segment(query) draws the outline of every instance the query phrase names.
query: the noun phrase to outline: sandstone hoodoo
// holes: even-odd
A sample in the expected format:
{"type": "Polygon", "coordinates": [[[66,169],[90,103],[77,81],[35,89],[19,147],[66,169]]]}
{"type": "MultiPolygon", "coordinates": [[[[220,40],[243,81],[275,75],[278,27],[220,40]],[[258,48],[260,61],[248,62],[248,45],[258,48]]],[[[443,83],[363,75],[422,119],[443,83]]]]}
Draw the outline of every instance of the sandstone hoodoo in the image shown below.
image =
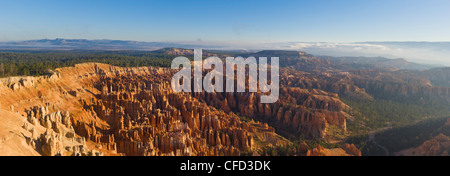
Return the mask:
{"type": "MultiPolygon", "coordinates": [[[[291,145],[290,141],[277,134],[275,129],[266,123],[287,129],[289,133],[303,134],[312,138],[326,138],[327,126],[334,125],[346,130],[346,114],[341,111],[347,107],[336,96],[322,91],[287,87],[282,89],[280,101],[274,104],[259,104],[259,93],[175,93],[170,87],[170,80],[176,70],[148,67],[124,68],[111,66],[106,64],[86,63],[71,67],[56,69],[54,75],[33,78],[33,84],[21,84],[22,79],[3,81],[2,92],[2,106],[14,107],[13,111],[23,118],[24,123],[23,128],[30,133],[24,137],[30,147],[42,155],[105,155],[170,156],[237,155],[251,151],[255,154],[267,147],[291,145]],[[20,84],[22,88],[16,89],[9,85],[20,84]],[[243,116],[253,120],[242,120],[243,116]]],[[[344,150],[353,155],[358,153],[351,150],[344,150]]]]}

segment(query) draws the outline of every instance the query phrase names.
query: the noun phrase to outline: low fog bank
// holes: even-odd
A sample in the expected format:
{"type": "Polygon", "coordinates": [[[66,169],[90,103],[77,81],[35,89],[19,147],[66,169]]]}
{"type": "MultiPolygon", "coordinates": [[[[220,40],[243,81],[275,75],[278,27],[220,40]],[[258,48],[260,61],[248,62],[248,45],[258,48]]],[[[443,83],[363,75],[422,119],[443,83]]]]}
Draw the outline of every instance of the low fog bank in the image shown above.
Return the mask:
{"type": "Polygon", "coordinates": [[[289,42],[287,43],[273,43],[266,46],[278,49],[302,50],[315,55],[323,55],[340,57],[341,56],[354,56],[377,57],[379,56],[394,59],[403,58],[409,61],[418,63],[441,66],[450,66],[450,42],[371,42],[349,43],[339,43],[317,42],[289,42]]]}

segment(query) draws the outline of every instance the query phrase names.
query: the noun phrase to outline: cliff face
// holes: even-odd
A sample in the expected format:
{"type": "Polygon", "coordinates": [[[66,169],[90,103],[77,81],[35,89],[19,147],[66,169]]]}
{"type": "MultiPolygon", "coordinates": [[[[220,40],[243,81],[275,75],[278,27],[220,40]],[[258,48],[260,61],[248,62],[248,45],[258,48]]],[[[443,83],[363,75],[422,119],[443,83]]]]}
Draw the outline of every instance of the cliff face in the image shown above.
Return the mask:
{"type": "Polygon", "coordinates": [[[26,118],[17,113],[13,112],[9,110],[0,109],[1,118],[0,119],[0,156],[15,156],[19,155],[36,156],[40,155],[32,146],[27,144],[26,138],[23,135],[31,136],[32,134],[28,131],[22,128],[26,119],[26,118]]]}
{"type": "MultiPolygon", "coordinates": [[[[344,112],[351,108],[340,100],[338,94],[332,91],[328,92],[318,89],[320,88],[324,89],[328,88],[337,92],[348,92],[354,94],[365,94],[364,91],[352,85],[342,85],[316,79],[309,75],[289,69],[282,69],[280,77],[280,95],[277,103],[267,104],[260,103],[260,97],[264,94],[260,92],[247,92],[239,93],[219,92],[207,93],[203,92],[199,93],[192,93],[193,97],[204,102],[214,107],[219,108],[227,112],[233,112],[256,120],[265,122],[279,130],[277,132],[283,133],[287,136],[294,134],[295,135],[301,134],[310,139],[322,139],[327,138],[327,130],[329,125],[333,125],[345,131],[347,127],[347,118],[350,116],[344,112]]],[[[248,84],[246,88],[248,91],[248,84]]]]}
{"type": "Polygon", "coordinates": [[[67,111],[63,113],[60,111],[50,113],[48,107],[34,107],[26,112],[27,116],[23,116],[16,112],[9,112],[1,109],[2,119],[1,117],[2,131],[0,135],[0,155],[23,155],[34,156],[38,155],[51,156],[103,156],[102,152],[95,150],[90,150],[86,144],[85,138],[77,136],[71,124],[71,117],[67,111]]]}
{"type": "Polygon", "coordinates": [[[294,89],[290,89],[289,91],[285,90],[282,91],[283,97],[277,102],[273,104],[263,104],[259,103],[260,95],[256,93],[225,93],[195,94],[194,97],[207,102],[214,106],[222,109],[227,112],[236,112],[251,118],[267,122],[279,129],[285,129],[292,133],[300,133],[311,138],[324,138],[326,135],[326,130],[328,125],[335,125],[343,129],[346,129],[346,114],[341,111],[346,106],[336,98],[330,97],[326,95],[314,94],[306,90],[294,89]],[[299,93],[295,97],[303,100],[298,101],[289,94],[299,93]]]}
{"type": "Polygon", "coordinates": [[[361,156],[361,151],[358,149],[352,144],[345,144],[341,147],[343,148],[326,149],[319,145],[312,149],[307,151],[306,156],[361,156]]]}
{"type": "Polygon", "coordinates": [[[423,78],[415,73],[416,72],[411,73],[395,72],[378,73],[374,75],[368,72],[363,72],[355,72],[350,79],[353,84],[359,87],[363,88],[368,92],[375,97],[383,98],[387,98],[397,100],[406,100],[423,101],[425,100],[438,101],[446,104],[450,102],[450,87],[445,87],[433,86],[430,80],[423,78]]]}

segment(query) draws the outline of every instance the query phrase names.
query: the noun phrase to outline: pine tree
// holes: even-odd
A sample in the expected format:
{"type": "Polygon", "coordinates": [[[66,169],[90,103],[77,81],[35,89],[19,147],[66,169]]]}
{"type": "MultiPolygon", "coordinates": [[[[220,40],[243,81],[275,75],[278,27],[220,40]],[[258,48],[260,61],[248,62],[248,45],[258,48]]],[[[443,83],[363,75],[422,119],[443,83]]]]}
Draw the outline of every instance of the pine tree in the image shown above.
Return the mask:
{"type": "Polygon", "coordinates": [[[4,75],[4,65],[2,62],[0,65],[0,73],[1,77],[4,77],[5,73],[4,75]]]}

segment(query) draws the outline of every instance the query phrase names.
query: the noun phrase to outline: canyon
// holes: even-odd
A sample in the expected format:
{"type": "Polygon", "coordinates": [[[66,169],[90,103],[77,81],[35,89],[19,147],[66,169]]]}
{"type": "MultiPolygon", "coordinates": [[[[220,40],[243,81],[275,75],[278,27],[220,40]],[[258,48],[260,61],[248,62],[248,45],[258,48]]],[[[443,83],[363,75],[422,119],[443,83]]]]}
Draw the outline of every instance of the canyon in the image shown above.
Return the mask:
{"type": "MultiPolygon", "coordinates": [[[[89,156],[117,155],[136,156],[235,156],[250,150],[255,156],[263,148],[290,145],[290,141],[276,133],[277,129],[266,123],[274,121],[276,126],[283,127],[290,132],[303,133],[312,138],[326,138],[328,125],[335,125],[345,130],[346,126],[346,114],[340,110],[348,108],[337,98],[337,94],[332,94],[317,90],[306,90],[288,87],[282,89],[283,95],[280,101],[274,104],[259,104],[257,97],[261,95],[257,93],[175,93],[170,88],[170,79],[177,70],[155,67],[119,67],[97,63],[84,63],[71,67],[57,68],[52,75],[36,77],[16,77],[2,78],[0,86],[2,119],[0,154],[4,155],[89,156]],[[241,115],[251,117],[251,120],[241,120],[241,115]],[[315,108],[314,113],[304,107],[315,108]]],[[[340,155],[355,155],[354,149],[347,146],[325,154],[340,155]]],[[[324,155],[325,153],[311,150],[308,155],[324,155]]]]}
{"type": "MultiPolygon", "coordinates": [[[[35,71],[43,72],[43,76],[13,76],[0,78],[0,104],[2,127],[0,133],[0,155],[14,155],[127,156],[234,156],[239,155],[340,156],[374,154],[363,149],[370,147],[364,135],[388,126],[399,127],[416,123],[422,120],[449,116],[450,88],[446,86],[446,69],[414,70],[401,70],[390,67],[375,66],[323,57],[317,57],[303,52],[271,50],[248,54],[244,53],[204,51],[203,57],[216,56],[220,58],[243,56],[265,57],[280,56],[279,95],[276,103],[263,103],[260,98],[269,94],[260,90],[250,91],[250,84],[245,83],[243,92],[193,91],[175,92],[171,87],[171,79],[181,69],[171,69],[164,66],[168,58],[175,58],[174,54],[184,54],[193,58],[195,51],[187,49],[168,48],[148,53],[118,53],[109,55],[61,53],[31,54],[17,55],[13,53],[3,54],[7,59],[33,57],[28,61],[36,62],[45,57],[64,58],[54,61],[62,66],[46,71],[36,65],[35,71]],[[68,66],[71,57],[89,58],[98,56],[103,60],[108,58],[115,65],[99,63],[99,59],[68,66]],[[432,77],[435,72],[444,74],[432,77]],[[160,66],[138,66],[147,64],[160,66]]],[[[205,76],[213,69],[203,69],[200,75],[205,76]]],[[[401,146],[409,149],[417,146],[401,146]]],[[[233,75],[237,82],[237,73],[233,75]]],[[[442,135],[437,141],[443,141],[442,135]]],[[[227,83],[223,78],[225,88],[227,83]]]]}

